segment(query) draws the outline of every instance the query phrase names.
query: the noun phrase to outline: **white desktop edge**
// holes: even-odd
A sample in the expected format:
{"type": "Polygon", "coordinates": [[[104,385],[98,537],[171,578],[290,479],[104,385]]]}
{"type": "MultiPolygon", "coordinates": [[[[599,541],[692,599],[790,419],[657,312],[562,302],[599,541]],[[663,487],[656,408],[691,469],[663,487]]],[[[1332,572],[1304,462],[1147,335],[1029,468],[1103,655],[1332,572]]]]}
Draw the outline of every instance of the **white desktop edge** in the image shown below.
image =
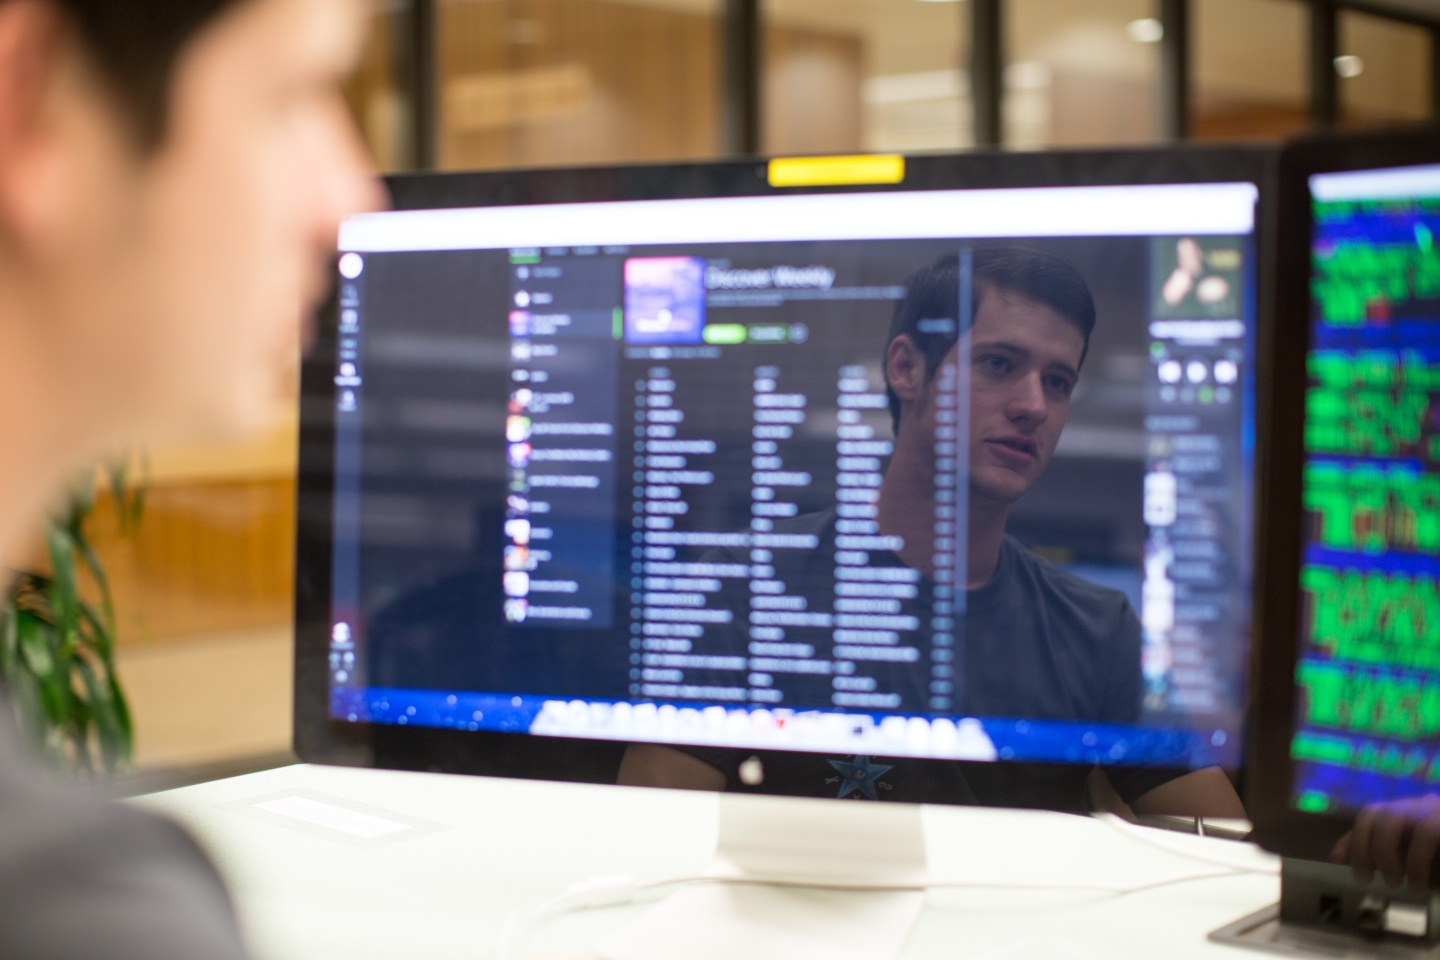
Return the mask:
{"type": "MultiPolygon", "coordinates": [[[[486,959],[508,914],[528,910],[585,878],[624,872],[647,882],[702,874],[717,836],[718,796],[687,791],[583,786],[301,764],[138,798],[135,803],[180,818],[216,857],[229,880],[256,958],[278,960],[344,955],[354,960],[389,960],[421,949],[486,959]],[[308,796],[418,828],[368,840],[297,821],[292,826],[249,806],[288,795],[308,796]]],[[[1246,868],[1273,869],[1274,859],[1247,845],[1159,831],[1119,830],[1091,819],[1054,813],[976,808],[921,807],[934,889],[902,955],[911,960],[1001,960],[1046,956],[1148,960],[1220,960],[1247,956],[1205,940],[1210,931],[1277,900],[1278,878],[1256,872],[1219,877],[1210,861],[1219,858],[1246,868]],[[1102,897],[1056,889],[1069,886],[1146,887],[1163,884],[1138,897],[1102,897]],[[1175,878],[1214,876],[1178,886],[1175,878]]],[[[628,907],[572,914],[535,928],[520,956],[589,954],[637,909],[628,907]]],[[[749,797],[752,805],[808,810],[836,802],[749,797]]]]}

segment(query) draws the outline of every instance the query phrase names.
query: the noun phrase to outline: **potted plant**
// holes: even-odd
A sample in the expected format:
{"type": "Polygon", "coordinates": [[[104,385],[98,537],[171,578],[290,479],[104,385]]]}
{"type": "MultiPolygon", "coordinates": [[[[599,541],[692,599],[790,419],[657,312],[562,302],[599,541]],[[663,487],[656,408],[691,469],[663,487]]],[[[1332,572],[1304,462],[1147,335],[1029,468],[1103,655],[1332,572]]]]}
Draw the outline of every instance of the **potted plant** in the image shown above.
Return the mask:
{"type": "MultiPolygon", "coordinates": [[[[133,733],[128,704],[115,670],[116,620],[109,582],[86,531],[95,503],[97,482],[90,478],[76,484],[60,511],[44,524],[48,569],[20,570],[0,601],[0,680],[6,687],[21,735],[49,767],[88,777],[112,774],[132,759],[133,733]]],[[[143,509],[143,488],[130,482],[128,463],[103,471],[123,532],[133,531],[143,509]]]]}

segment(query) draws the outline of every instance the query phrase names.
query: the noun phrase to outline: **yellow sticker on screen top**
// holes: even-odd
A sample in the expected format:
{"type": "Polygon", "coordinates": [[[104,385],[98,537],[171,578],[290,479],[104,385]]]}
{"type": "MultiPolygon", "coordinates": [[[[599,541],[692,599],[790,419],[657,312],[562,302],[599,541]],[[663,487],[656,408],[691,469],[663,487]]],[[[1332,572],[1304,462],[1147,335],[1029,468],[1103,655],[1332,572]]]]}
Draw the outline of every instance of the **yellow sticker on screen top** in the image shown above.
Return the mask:
{"type": "Polygon", "coordinates": [[[870,155],[853,155],[775,158],[769,161],[768,180],[771,187],[801,187],[903,183],[905,167],[904,157],[896,154],[874,154],[870,155]]]}

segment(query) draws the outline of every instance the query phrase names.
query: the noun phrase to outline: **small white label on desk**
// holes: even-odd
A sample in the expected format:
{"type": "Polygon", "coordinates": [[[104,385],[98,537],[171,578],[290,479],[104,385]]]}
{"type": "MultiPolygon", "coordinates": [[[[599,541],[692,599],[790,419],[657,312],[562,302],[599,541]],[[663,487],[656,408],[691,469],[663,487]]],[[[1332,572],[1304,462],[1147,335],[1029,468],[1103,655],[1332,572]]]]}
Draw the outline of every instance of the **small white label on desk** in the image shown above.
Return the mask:
{"type": "Polygon", "coordinates": [[[286,796],[253,804],[257,809],[293,818],[362,838],[371,839],[394,834],[412,829],[411,825],[360,812],[332,804],[300,796],[286,796]]]}

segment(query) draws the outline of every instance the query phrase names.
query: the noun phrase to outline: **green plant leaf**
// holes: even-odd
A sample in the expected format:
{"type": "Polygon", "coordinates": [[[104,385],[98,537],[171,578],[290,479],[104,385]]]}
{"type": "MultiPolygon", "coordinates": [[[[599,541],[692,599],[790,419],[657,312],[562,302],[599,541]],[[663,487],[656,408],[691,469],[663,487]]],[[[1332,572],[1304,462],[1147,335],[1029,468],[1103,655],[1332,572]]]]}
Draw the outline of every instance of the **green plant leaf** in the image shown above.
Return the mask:
{"type": "Polygon", "coordinates": [[[110,623],[114,622],[113,601],[107,575],[84,532],[82,529],[75,531],[72,541],[72,546],[81,559],[88,573],[94,580],[100,594],[102,609],[105,620],[110,623]]]}
{"type": "Polygon", "coordinates": [[[146,478],[149,468],[147,454],[143,451],[137,451],[134,455],[114,462],[107,468],[112,497],[115,504],[122,533],[132,531],[139,523],[142,515],[146,496],[146,478]],[[138,479],[132,480],[132,468],[138,479]]]}
{"type": "MultiPolygon", "coordinates": [[[[133,755],[133,720],[115,668],[116,620],[109,580],[85,529],[95,504],[97,472],[74,483],[69,501],[44,528],[50,572],[20,571],[0,601],[0,679],[10,691],[10,700],[25,739],[50,765],[93,776],[98,762],[108,774],[133,755]],[[81,578],[88,575],[99,590],[99,603],[93,603],[81,596],[81,578]]],[[[129,532],[139,520],[145,489],[130,478],[128,460],[106,468],[122,532],[129,532]]]]}
{"type": "Polygon", "coordinates": [[[95,611],[91,605],[82,603],[78,605],[79,623],[79,636],[83,644],[89,649],[105,664],[107,671],[112,668],[113,654],[115,642],[111,621],[95,611]]]}
{"type": "MultiPolygon", "coordinates": [[[[88,718],[93,724],[103,766],[107,773],[113,772],[118,762],[126,752],[127,738],[120,722],[112,695],[113,685],[101,681],[89,663],[83,659],[77,660],[76,668],[88,695],[88,718]]],[[[83,732],[77,729],[77,734],[83,732]]]]}
{"type": "Polygon", "coordinates": [[[55,670],[55,662],[52,651],[51,640],[52,631],[50,625],[28,611],[21,611],[17,618],[18,647],[24,658],[25,668],[37,678],[52,675],[55,670]]]}
{"type": "Polygon", "coordinates": [[[132,718],[128,703],[128,698],[118,680],[117,673],[112,669],[108,672],[107,681],[111,691],[111,701],[114,707],[116,722],[122,736],[120,759],[128,765],[133,759],[134,732],[132,718]]]}
{"type": "Polygon", "coordinates": [[[75,608],[78,598],[74,559],[73,540],[68,531],[54,524],[46,524],[46,539],[52,570],[49,597],[56,624],[64,633],[73,622],[76,616],[75,608]]]}
{"type": "Polygon", "coordinates": [[[80,477],[72,485],[70,498],[56,517],[52,518],[52,524],[57,525],[68,531],[72,531],[82,524],[93,508],[95,483],[93,476],[87,474],[80,477]]]}
{"type": "Polygon", "coordinates": [[[12,600],[8,599],[3,609],[0,609],[0,680],[13,677],[17,669],[20,657],[17,624],[18,613],[12,600]]]}

